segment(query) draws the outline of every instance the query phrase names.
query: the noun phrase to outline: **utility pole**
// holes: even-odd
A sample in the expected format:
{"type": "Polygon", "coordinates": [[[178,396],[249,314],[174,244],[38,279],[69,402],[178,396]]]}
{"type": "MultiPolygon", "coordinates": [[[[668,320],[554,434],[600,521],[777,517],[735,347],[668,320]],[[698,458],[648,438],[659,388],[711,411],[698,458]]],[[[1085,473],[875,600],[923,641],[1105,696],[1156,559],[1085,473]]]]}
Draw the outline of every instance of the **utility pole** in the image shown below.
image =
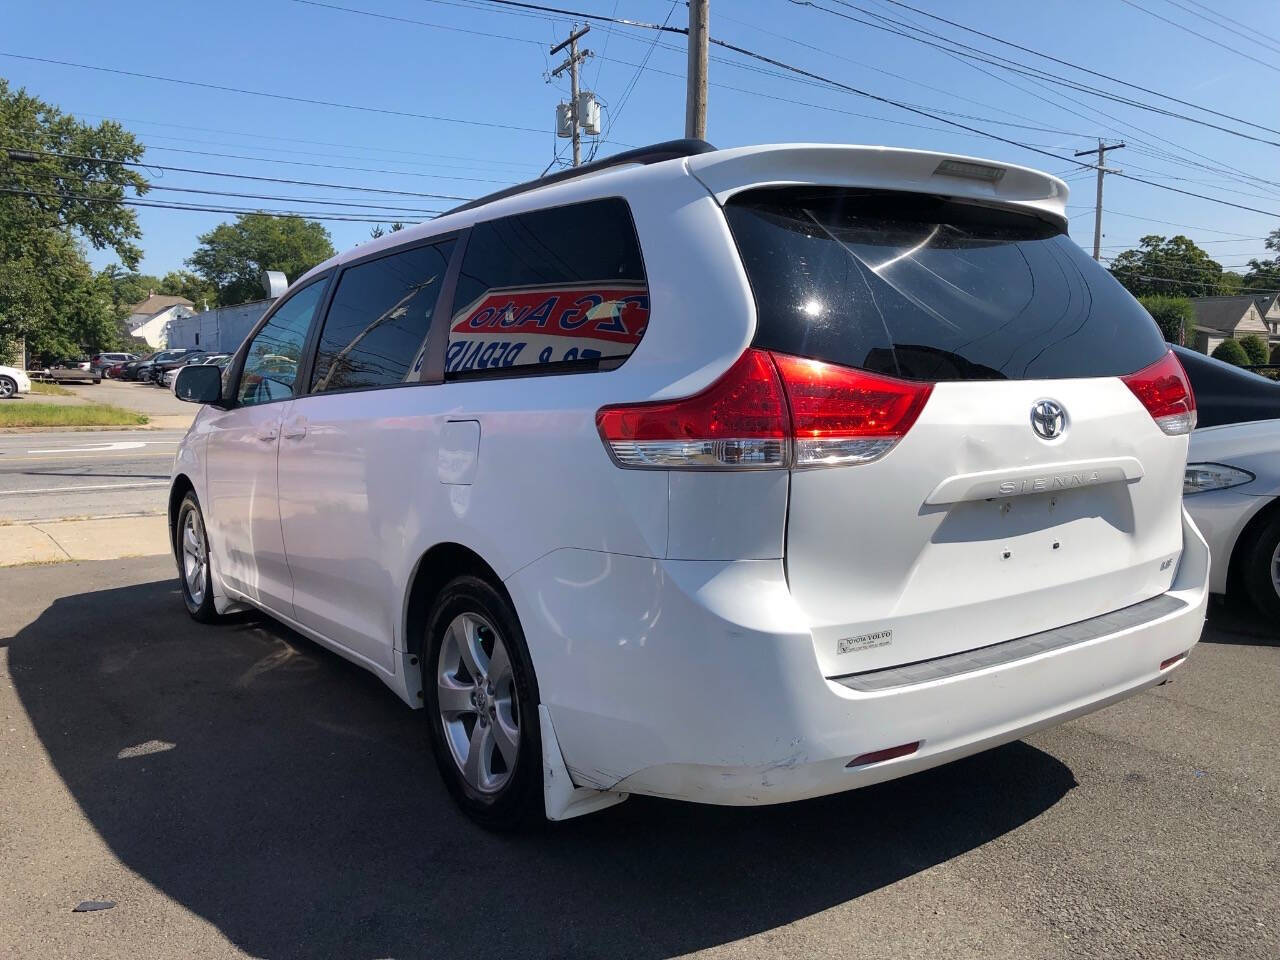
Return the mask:
{"type": "Polygon", "coordinates": [[[1125,142],[1107,145],[1099,138],[1097,148],[1088,150],[1075,152],[1074,156],[1078,157],[1088,155],[1097,154],[1096,174],[1096,193],[1095,226],[1093,248],[1093,257],[1097,262],[1100,258],[1100,244],[1102,233],[1102,211],[1103,181],[1105,173],[1117,173],[1122,171],[1114,168],[1106,168],[1105,163],[1105,152],[1125,147],[1125,142]]]}
{"type": "Polygon", "coordinates": [[[574,25],[568,39],[552,47],[549,53],[553,56],[568,47],[569,51],[568,59],[550,73],[554,78],[567,69],[570,73],[571,99],[568,106],[571,128],[573,166],[579,166],[581,161],[579,98],[579,65],[593,54],[588,50],[578,51],[577,42],[590,31],[590,25],[584,25],[580,30],[574,25]]]}
{"type": "Polygon", "coordinates": [[[688,51],[685,138],[705,139],[706,132],[709,20],[709,0],[689,0],[688,51]]]}

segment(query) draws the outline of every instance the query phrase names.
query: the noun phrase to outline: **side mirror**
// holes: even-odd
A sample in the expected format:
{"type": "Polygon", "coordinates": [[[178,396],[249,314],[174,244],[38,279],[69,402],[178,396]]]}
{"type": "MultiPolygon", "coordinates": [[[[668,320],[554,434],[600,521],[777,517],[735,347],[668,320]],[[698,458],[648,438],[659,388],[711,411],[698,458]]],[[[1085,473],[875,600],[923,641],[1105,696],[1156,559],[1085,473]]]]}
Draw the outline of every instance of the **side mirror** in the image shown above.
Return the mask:
{"type": "Polygon", "coordinates": [[[174,384],[174,393],[177,398],[184,401],[201,404],[215,404],[220,402],[222,394],[222,371],[216,366],[193,364],[179,368],[174,384]]]}

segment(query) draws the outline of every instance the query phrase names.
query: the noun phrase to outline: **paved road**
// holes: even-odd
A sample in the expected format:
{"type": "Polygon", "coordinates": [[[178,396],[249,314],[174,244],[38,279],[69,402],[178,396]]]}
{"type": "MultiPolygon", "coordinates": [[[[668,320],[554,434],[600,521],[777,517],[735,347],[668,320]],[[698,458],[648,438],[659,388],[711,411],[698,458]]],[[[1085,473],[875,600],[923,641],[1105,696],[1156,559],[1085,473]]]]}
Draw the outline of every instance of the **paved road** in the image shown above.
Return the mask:
{"type": "Polygon", "coordinates": [[[216,628],[194,625],[182,610],[168,557],[0,570],[0,681],[0,955],[20,957],[333,957],[352,958],[669,957],[702,950],[707,957],[760,958],[1268,958],[1280,957],[1280,693],[1280,637],[1246,614],[1216,608],[1205,639],[1169,684],[1054,730],[938,770],[841,796],[771,809],[719,809],[637,798],[611,810],[522,838],[487,835],[456,814],[426,758],[420,715],[405,709],[377,680],[268,621],[248,617],[216,628]],[[106,913],[72,913],[70,907],[89,897],[117,901],[106,913]]]}
{"type": "Polygon", "coordinates": [[[185,430],[103,431],[0,433],[0,522],[164,512],[166,502],[166,489],[175,452],[185,430]]]}

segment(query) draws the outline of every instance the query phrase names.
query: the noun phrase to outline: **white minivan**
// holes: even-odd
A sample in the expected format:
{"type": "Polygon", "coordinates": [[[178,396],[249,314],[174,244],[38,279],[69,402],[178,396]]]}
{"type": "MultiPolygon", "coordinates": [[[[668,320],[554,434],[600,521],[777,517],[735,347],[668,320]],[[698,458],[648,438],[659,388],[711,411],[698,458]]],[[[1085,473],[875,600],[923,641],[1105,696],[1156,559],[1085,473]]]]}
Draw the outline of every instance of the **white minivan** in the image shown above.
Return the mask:
{"type": "Polygon", "coordinates": [[[912,150],[791,144],[718,150],[698,141],[673,141],[512,188],[331,259],[298,280],[261,320],[227,367],[184,366],[174,391],[204,405],[176,456],[168,514],[187,607],[199,621],[252,606],[375,673],[410,706],[421,707],[443,781],[468,814],[493,827],[586,814],[636,793],[718,804],[771,804],[852,789],[951,761],[1106,705],[1164,680],[1197,641],[1205,612],[1208,549],[1182,508],[1183,474],[1196,405],[1181,367],[1145,311],[1067,236],[1062,181],[1018,166],[912,150]]]}

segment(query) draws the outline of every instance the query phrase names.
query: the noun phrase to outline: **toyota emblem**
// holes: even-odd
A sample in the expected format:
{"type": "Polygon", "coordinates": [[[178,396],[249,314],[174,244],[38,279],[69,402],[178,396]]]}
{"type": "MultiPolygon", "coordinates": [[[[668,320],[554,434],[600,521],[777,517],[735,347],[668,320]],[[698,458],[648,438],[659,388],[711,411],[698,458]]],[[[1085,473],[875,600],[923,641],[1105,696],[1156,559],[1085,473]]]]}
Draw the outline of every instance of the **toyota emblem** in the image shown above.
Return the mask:
{"type": "Polygon", "coordinates": [[[1050,440],[1056,439],[1062,435],[1066,426],[1066,413],[1062,406],[1054,400],[1042,399],[1033,404],[1031,411],[1031,424],[1035,433],[1043,439],[1050,440]]]}

